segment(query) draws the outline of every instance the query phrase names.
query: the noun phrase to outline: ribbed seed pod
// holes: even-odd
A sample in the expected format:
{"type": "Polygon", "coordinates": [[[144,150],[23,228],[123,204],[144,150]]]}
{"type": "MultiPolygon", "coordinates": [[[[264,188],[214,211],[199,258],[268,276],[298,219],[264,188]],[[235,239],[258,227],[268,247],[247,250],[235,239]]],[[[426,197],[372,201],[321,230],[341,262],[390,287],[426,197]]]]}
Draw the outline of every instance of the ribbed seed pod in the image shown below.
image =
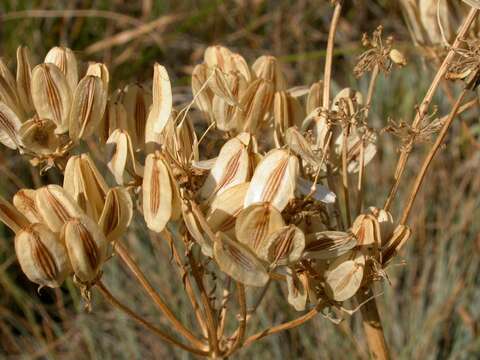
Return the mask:
{"type": "Polygon", "coordinates": [[[40,223],[36,223],[17,233],[15,237],[15,249],[18,260],[23,271],[29,280],[39,285],[54,288],[61,286],[64,280],[71,270],[70,264],[68,259],[65,245],[59,240],[58,235],[49,230],[47,226],[40,223]]]}
{"type": "Polygon", "coordinates": [[[273,265],[283,265],[292,264],[298,261],[302,255],[305,245],[305,236],[302,230],[292,224],[291,225],[285,226],[278,229],[265,238],[260,247],[256,252],[257,256],[273,265]]]}
{"type": "Polygon", "coordinates": [[[20,101],[17,91],[15,81],[12,76],[8,69],[0,58],[0,102],[4,103],[7,107],[13,111],[21,120],[25,118],[25,115],[22,107],[20,101]]]}
{"type": "Polygon", "coordinates": [[[55,133],[57,126],[52,120],[34,118],[23,123],[19,130],[19,136],[24,148],[33,153],[39,155],[48,155],[55,152],[60,144],[59,140],[55,133]]]}
{"type": "Polygon", "coordinates": [[[21,189],[14,195],[13,200],[13,204],[17,210],[21,213],[27,218],[30,223],[39,223],[43,222],[41,215],[35,203],[35,196],[36,190],[30,189],[21,189]]]}
{"type": "Polygon", "coordinates": [[[288,147],[305,162],[314,167],[318,167],[320,163],[320,158],[315,155],[312,149],[312,146],[305,138],[296,127],[291,127],[286,130],[285,135],[285,142],[288,147]]]}
{"type": "Polygon", "coordinates": [[[333,259],[341,256],[357,246],[357,241],[355,236],[351,233],[336,231],[324,231],[306,235],[306,245],[304,251],[304,258],[324,260],[333,259]]]}
{"type": "Polygon", "coordinates": [[[170,81],[167,70],[161,65],[157,63],[154,66],[154,72],[152,88],[152,106],[148,115],[147,121],[155,133],[161,133],[170,117],[172,110],[172,93],[170,81]]]}
{"type": "Polygon", "coordinates": [[[280,64],[276,58],[268,55],[264,55],[259,57],[252,65],[252,69],[258,78],[260,78],[271,81],[274,87],[274,91],[281,91],[287,89],[287,84],[280,64]]]}
{"type": "Polygon", "coordinates": [[[360,287],[363,279],[366,258],[363,253],[359,251],[352,251],[338,258],[329,265],[326,275],[325,282],[325,290],[328,296],[333,300],[341,302],[353,297],[360,287]]]}
{"type": "Polygon", "coordinates": [[[316,109],[322,106],[323,94],[323,83],[324,82],[320,81],[311,85],[311,86],[308,93],[306,104],[306,114],[309,115],[316,109]]]}
{"type": "Polygon", "coordinates": [[[280,91],[275,93],[274,100],[274,120],[275,130],[277,138],[282,140],[281,143],[283,143],[283,139],[285,135],[286,130],[291,127],[296,126],[300,126],[301,122],[304,118],[305,114],[300,102],[285,91],[280,91]]]}
{"type": "Polygon", "coordinates": [[[0,143],[1,143],[11,149],[16,149],[21,146],[21,140],[19,135],[19,131],[22,124],[16,113],[9,108],[4,102],[0,102],[0,143]]]}
{"type": "Polygon", "coordinates": [[[78,82],[78,66],[77,61],[75,55],[71,49],[63,47],[53,47],[47,54],[44,61],[46,63],[51,63],[57,66],[63,74],[64,74],[70,89],[72,93],[74,92],[78,82]]]}
{"type": "Polygon", "coordinates": [[[28,48],[24,46],[19,46],[17,49],[17,62],[16,83],[20,101],[23,107],[27,114],[33,112],[33,106],[31,86],[31,79],[32,67],[31,63],[30,52],[28,48]]]}
{"type": "Polygon", "coordinates": [[[14,232],[17,233],[23,229],[29,226],[29,222],[26,217],[6,200],[0,196],[0,221],[2,222],[14,232]]]}
{"type": "Polygon", "coordinates": [[[301,280],[293,270],[291,273],[287,275],[286,279],[287,281],[287,286],[288,294],[287,301],[298,311],[304,311],[305,309],[308,296],[308,292],[301,280]]]}
{"type": "Polygon", "coordinates": [[[398,225],[393,232],[390,238],[385,245],[381,248],[382,262],[384,265],[388,264],[395,254],[402,248],[406,241],[410,238],[411,234],[411,230],[408,226],[404,225],[398,225]]]}
{"type": "Polygon", "coordinates": [[[357,245],[362,246],[370,246],[381,247],[381,238],[380,227],[378,221],[374,215],[366,214],[360,214],[355,220],[353,224],[351,230],[355,235],[357,239],[357,245]]]}
{"type": "Polygon", "coordinates": [[[205,64],[199,64],[194,67],[192,74],[191,86],[193,95],[195,100],[195,103],[199,110],[207,114],[210,116],[212,109],[213,93],[206,83],[208,78],[208,66],[205,64]]]}
{"type": "Polygon", "coordinates": [[[99,221],[99,225],[105,235],[109,241],[115,241],[125,232],[130,223],[133,216],[133,203],[130,195],[127,189],[120,187],[116,187],[109,190],[107,194],[104,208],[99,221]]]}
{"type": "Polygon", "coordinates": [[[131,140],[127,130],[117,129],[112,132],[106,143],[107,151],[107,166],[113,174],[118,185],[123,185],[126,181],[128,173],[131,177],[136,176],[141,176],[143,173],[143,169],[138,164],[136,160],[131,140]]]}
{"type": "Polygon", "coordinates": [[[109,87],[110,77],[108,69],[106,65],[102,63],[90,63],[87,69],[86,76],[95,76],[100,78],[107,92],[109,87]]]}
{"type": "Polygon", "coordinates": [[[142,86],[136,84],[132,85],[129,85],[124,93],[123,104],[126,110],[128,128],[131,135],[133,144],[135,149],[143,149],[145,144],[145,133],[148,114],[149,109],[152,103],[151,95],[148,94],[142,86]]]}
{"type": "Polygon", "coordinates": [[[123,104],[119,102],[115,101],[109,100],[106,106],[105,111],[100,124],[100,139],[102,143],[106,143],[112,133],[117,129],[124,130],[128,130],[127,113],[125,108],[123,104]]]}

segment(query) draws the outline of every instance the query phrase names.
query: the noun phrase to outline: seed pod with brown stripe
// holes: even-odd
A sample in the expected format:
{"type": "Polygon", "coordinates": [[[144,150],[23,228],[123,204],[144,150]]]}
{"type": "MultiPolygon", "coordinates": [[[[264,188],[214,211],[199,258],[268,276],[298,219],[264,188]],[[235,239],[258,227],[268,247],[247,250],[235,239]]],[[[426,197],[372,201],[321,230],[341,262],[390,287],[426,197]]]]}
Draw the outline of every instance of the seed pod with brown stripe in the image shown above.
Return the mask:
{"type": "Polygon", "coordinates": [[[73,141],[77,141],[82,138],[84,139],[92,135],[98,128],[105,111],[107,99],[107,90],[104,86],[100,77],[89,75],[83,78],[76,87],[73,97],[72,104],[69,116],[69,136],[73,141]]]}
{"type": "Polygon", "coordinates": [[[45,224],[54,232],[59,232],[64,224],[68,221],[77,218],[85,216],[83,211],[66,190],[57,185],[48,185],[36,190],[35,195],[35,204],[45,224]]]}
{"type": "Polygon", "coordinates": [[[260,78],[271,81],[274,87],[274,91],[281,91],[287,89],[287,84],[280,64],[276,58],[268,55],[264,55],[255,60],[251,68],[258,78],[260,78]]]}
{"type": "Polygon", "coordinates": [[[19,119],[25,119],[25,114],[21,105],[20,101],[16,87],[15,81],[12,76],[8,69],[5,65],[0,58],[0,102],[4,103],[10,109],[17,115],[19,119]]]}
{"type": "Polygon", "coordinates": [[[83,283],[90,283],[98,277],[102,265],[106,259],[108,242],[105,236],[96,223],[88,217],[84,216],[83,217],[72,219],[67,222],[62,229],[61,236],[66,246],[69,259],[73,270],[77,278],[83,283]]]}
{"type": "Polygon", "coordinates": [[[247,246],[231,239],[226,235],[220,232],[216,233],[216,240],[214,244],[214,258],[222,271],[236,280],[248,286],[259,287],[265,286],[268,281],[269,277],[264,265],[262,263],[247,246]]]}
{"type": "Polygon", "coordinates": [[[262,259],[267,261],[274,266],[292,264],[298,261],[302,255],[305,245],[305,236],[302,230],[292,224],[284,226],[270,234],[262,243],[256,252],[257,255],[262,259]]]}
{"type": "Polygon", "coordinates": [[[301,311],[305,310],[306,305],[308,296],[308,292],[305,285],[293,270],[289,270],[291,273],[286,276],[287,284],[288,295],[287,300],[297,311],[301,311]]]}
{"type": "Polygon", "coordinates": [[[279,91],[275,93],[274,100],[274,105],[273,107],[275,134],[280,143],[284,142],[285,133],[288,128],[295,126],[300,126],[302,121],[305,117],[305,113],[299,101],[295,98],[285,91],[279,91]]]}
{"type": "Polygon", "coordinates": [[[203,112],[208,116],[210,116],[212,109],[212,102],[214,94],[213,93],[206,83],[208,78],[208,66],[205,64],[199,64],[194,67],[192,74],[192,78],[191,83],[192,93],[195,100],[195,104],[199,110],[203,112]]]}
{"type": "Polygon", "coordinates": [[[338,258],[330,264],[326,273],[325,284],[325,290],[328,296],[333,300],[341,302],[353,297],[360,287],[363,279],[366,259],[364,254],[360,251],[354,251],[345,254],[338,258]]]}
{"type": "Polygon", "coordinates": [[[355,235],[357,239],[357,245],[362,246],[368,246],[381,247],[381,238],[380,227],[378,221],[374,215],[368,214],[360,214],[355,220],[352,226],[351,230],[355,235]]]}
{"type": "Polygon", "coordinates": [[[238,101],[236,96],[231,91],[232,87],[231,84],[235,75],[227,74],[223,73],[217,66],[211,70],[212,74],[209,77],[209,86],[213,93],[217,96],[226,101],[228,105],[234,106],[238,105],[238,101]]]}
{"type": "Polygon", "coordinates": [[[68,131],[68,118],[72,99],[71,90],[65,76],[57,66],[50,63],[37,65],[33,70],[31,84],[32,92],[32,100],[39,117],[43,119],[51,119],[57,126],[56,133],[64,133],[68,131]]]}
{"type": "Polygon", "coordinates": [[[125,232],[130,223],[133,216],[133,203],[128,190],[122,187],[116,187],[109,190],[107,194],[104,208],[99,221],[99,225],[105,235],[109,241],[115,241],[125,232]]]}
{"type": "Polygon", "coordinates": [[[154,66],[154,72],[152,88],[152,104],[147,120],[154,132],[160,134],[165,127],[172,111],[172,94],[171,85],[167,70],[160,64],[156,63],[154,66]]]}
{"type": "Polygon", "coordinates": [[[213,245],[215,240],[215,236],[212,231],[203,214],[200,210],[197,204],[192,201],[182,202],[181,206],[182,216],[186,229],[195,242],[199,244],[204,255],[209,257],[213,257],[213,245]]]}
{"type": "Polygon", "coordinates": [[[30,223],[39,223],[43,222],[41,215],[35,203],[35,196],[36,190],[30,189],[21,189],[14,195],[13,200],[13,204],[17,210],[23,214],[27,218],[30,223]]]}
{"type": "Polygon", "coordinates": [[[27,218],[18,210],[2,197],[0,195],[0,221],[2,222],[13,231],[16,233],[29,226],[29,222],[27,218]]]}
{"type": "Polygon", "coordinates": [[[402,248],[406,241],[410,238],[411,234],[411,230],[408,226],[404,225],[398,225],[393,232],[390,239],[387,242],[381,249],[382,257],[382,264],[387,265],[396,253],[402,248]]]}
{"type": "Polygon", "coordinates": [[[28,48],[24,46],[19,46],[17,49],[17,62],[16,83],[20,101],[24,109],[28,114],[33,111],[33,107],[31,87],[31,76],[32,70],[31,63],[30,52],[28,48]]]}
{"type": "Polygon", "coordinates": [[[312,85],[309,90],[306,103],[306,114],[308,115],[312,114],[313,111],[322,106],[323,85],[323,81],[320,81],[313,84],[312,85]]]}
{"type": "Polygon", "coordinates": [[[143,149],[145,145],[145,134],[147,118],[149,109],[152,103],[152,98],[141,85],[134,84],[128,86],[125,91],[123,100],[122,102],[126,109],[128,129],[131,136],[134,147],[134,149],[143,149]]]}
{"type": "Polygon", "coordinates": [[[269,152],[262,160],[256,168],[251,181],[244,203],[245,207],[258,202],[268,202],[277,208],[278,211],[282,211],[290,200],[294,197],[294,193],[299,170],[299,163],[297,157],[293,156],[289,151],[281,149],[274,149],[269,152]]]}
{"type": "Polygon", "coordinates": [[[63,47],[52,47],[47,54],[44,61],[46,63],[51,63],[57,66],[64,75],[70,88],[72,93],[75,89],[77,85],[78,81],[78,66],[77,61],[75,55],[71,49],[63,47]]]}
{"type": "Polygon", "coordinates": [[[57,126],[52,120],[46,119],[40,119],[35,117],[22,124],[19,130],[19,136],[24,148],[33,153],[39,155],[48,155],[54,153],[60,145],[60,142],[58,138],[55,134],[55,130],[57,126]]]}
{"type": "Polygon", "coordinates": [[[112,133],[117,129],[128,130],[127,115],[126,109],[123,104],[117,101],[109,100],[106,106],[105,111],[99,126],[100,130],[99,136],[102,144],[106,143],[112,133]]]}
{"type": "Polygon", "coordinates": [[[11,149],[16,149],[20,147],[22,143],[20,137],[19,133],[22,123],[15,112],[10,109],[4,102],[0,102],[0,143],[1,143],[11,149]]]}
{"type": "Polygon", "coordinates": [[[305,138],[296,127],[291,127],[286,130],[285,135],[285,142],[288,147],[297,155],[304,161],[310,165],[318,168],[320,162],[320,158],[316,156],[312,149],[312,146],[305,138]]]}
{"type": "Polygon", "coordinates": [[[304,251],[304,258],[326,260],[336,258],[346,253],[357,245],[356,237],[351,233],[336,231],[323,231],[306,235],[306,245],[304,251]]]}
{"type": "Polygon", "coordinates": [[[18,260],[23,271],[29,280],[41,286],[47,286],[53,288],[59,287],[71,270],[69,259],[68,259],[65,245],[59,240],[58,235],[49,230],[47,226],[40,223],[36,223],[18,232],[15,238],[15,249],[18,260]]]}
{"type": "Polygon", "coordinates": [[[130,177],[137,176],[142,176],[143,170],[136,160],[130,136],[127,130],[119,129],[114,130],[106,142],[107,166],[113,174],[118,185],[123,185],[130,174],[130,177]]]}
{"type": "Polygon", "coordinates": [[[102,63],[98,63],[92,62],[93,63],[89,63],[89,65],[87,69],[86,76],[90,76],[90,75],[98,77],[101,79],[105,89],[108,92],[110,77],[108,69],[106,65],[102,63]]]}

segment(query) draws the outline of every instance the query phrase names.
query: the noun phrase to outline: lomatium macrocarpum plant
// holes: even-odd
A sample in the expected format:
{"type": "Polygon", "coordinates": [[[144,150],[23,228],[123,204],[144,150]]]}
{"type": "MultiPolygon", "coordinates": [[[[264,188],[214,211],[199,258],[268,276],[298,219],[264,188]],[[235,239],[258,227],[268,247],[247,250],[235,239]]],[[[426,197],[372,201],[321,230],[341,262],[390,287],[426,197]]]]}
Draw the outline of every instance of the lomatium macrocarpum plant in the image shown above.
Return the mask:
{"type": "Polygon", "coordinates": [[[114,306],[166,342],[199,356],[225,358],[266,336],[296,327],[321,314],[335,323],[360,308],[370,350],[374,358],[389,358],[371,285],[386,278],[385,271],[412,233],[406,222],[431,160],[441,145],[455,116],[477,103],[463,101],[478,84],[480,42],[465,38],[479,11],[474,6],[464,20],[425,97],[416,110],[412,123],[391,121],[383,128],[373,128],[369,115],[377,79],[406,64],[406,58],[394,46],[393,38],[384,36],[381,26],[361,40],[365,49],[353,71],[357,77],[371,77],[367,94],[346,87],[331,98],[332,61],[336,29],[343,5],[335,1],[327,48],[324,79],[309,86],[292,87],[287,81],[280,63],[274,56],[263,55],[250,64],[239,54],[219,45],[205,49],[204,62],[195,66],[192,73],[192,101],[186,107],[174,108],[168,70],[155,63],[152,90],[137,84],[114,90],[109,88],[109,71],[103,63],[89,63],[84,74],[79,75],[80,65],[71,49],[57,46],[49,51],[43,63],[33,66],[27,47],[18,47],[16,76],[0,61],[0,143],[17,150],[43,173],[54,166],[64,173],[63,184],[50,184],[37,189],[20,189],[10,202],[0,197],[0,218],[15,234],[15,251],[24,274],[40,287],[59,288],[67,277],[73,277],[89,309],[95,288],[114,306]],[[198,328],[188,329],[151,284],[122,240],[136,211],[142,215],[147,228],[169,243],[172,253],[172,267],[178,267],[198,328]],[[168,321],[178,337],[169,334],[122,303],[102,281],[102,270],[113,256],[118,256],[168,321]],[[385,203],[364,204],[364,193],[370,177],[368,164],[376,155],[378,137],[388,132],[400,138],[400,154],[392,186],[385,203]],[[248,326],[268,288],[274,281],[284,288],[287,302],[300,313],[299,317],[252,334],[248,326]],[[418,142],[433,143],[398,217],[389,212],[410,154],[418,142]],[[443,78],[466,82],[448,115],[427,114],[432,97],[443,78]],[[105,162],[111,174],[101,174],[94,160],[100,152],[105,154],[105,162]],[[358,308],[350,307],[354,297],[358,308]]]}

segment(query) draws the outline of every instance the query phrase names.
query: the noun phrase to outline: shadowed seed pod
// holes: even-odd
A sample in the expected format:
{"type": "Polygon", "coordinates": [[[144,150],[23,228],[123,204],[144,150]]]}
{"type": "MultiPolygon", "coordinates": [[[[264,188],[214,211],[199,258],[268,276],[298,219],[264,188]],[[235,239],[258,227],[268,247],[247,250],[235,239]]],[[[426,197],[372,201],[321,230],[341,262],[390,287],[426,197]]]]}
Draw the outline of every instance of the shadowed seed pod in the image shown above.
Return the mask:
{"type": "Polygon", "coordinates": [[[116,187],[109,190],[106,196],[105,204],[99,220],[99,225],[105,235],[109,241],[115,241],[126,231],[133,217],[133,203],[130,195],[127,189],[120,187],[116,187]]]}
{"type": "Polygon", "coordinates": [[[86,72],[86,76],[94,76],[99,77],[102,81],[104,88],[108,92],[109,85],[110,79],[110,75],[108,69],[105,64],[92,62],[91,64],[90,62],[86,72]]]}
{"type": "Polygon", "coordinates": [[[210,116],[212,109],[212,102],[214,94],[213,93],[206,83],[208,78],[208,68],[207,64],[199,64],[194,67],[192,74],[192,78],[191,83],[192,93],[195,100],[195,104],[199,110],[210,116]]]}
{"type": "Polygon", "coordinates": [[[381,247],[381,237],[380,226],[377,219],[374,215],[366,214],[360,214],[355,220],[352,225],[351,230],[357,239],[357,245],[362,246],[368,246],[381,247]]]}
{"type": "Polygon", "coordinates": [[[0,143],[6,146],[11,149],[16,149],[20,147],[22,143],[19,135],[19,131],[22,125],[22,123],[15,112],[10,109],[4,102],[0,102],[0,143]]]}
{"type": "Polygon", "coordinates": [[[0,195],[0,221],[2,222],[14,232],[17,233],[23,229],[29,226],[29,222],[27,218],[18,210],[2,197],[0,195]]]}
{"type": "Polygon", "coordinates": [[[52,120],[46,119],[40,119],[35,117],[23,123],[19,130],[19,136],[24,147],[28,151],[40,156],[53,154],[56,151],[60,144],[59,140],[55,133],[57,126],[52,120]]]}
{"type": "Polygon", "coordinates": [[[21,189],[14,195],[13,200],[13,204],[17,210],[23,214],[27,218],[30,223],[39,223],[43,222],[41,215],[35,203],[35,196],[36,190],[30,189],[21,189]]]}
{"type": "Polygon", "coordinates": [[[71,49],[63,47],[55,47],[50,49],[45,58],[44,63],[50,63],[56,65],[65,76],[66,79],[72,93],[74,92],[78,82],[78,66],[77,61],[75,55],[71,49]]]}
{"type": "Polygon", "coordinates": [[[107,166],[113,174],[118,185],[122,185],[125,184],[128,178],[139,176],[143,175],[143,170],[136,160],[131,139],[127,130],[117,129],[112,132],[106,143],[107,162],[107,166]]]}
{"type": "Polygon", "coordinates": [[[306,162],[310,165],[314,167],[318,167],[320,163],[320,159],[314,153],[311,145],[300,132],[296,127],[289,127],[285,132],[285,142],[288,147],[292,150],[292,152],[299,156],[302,160],[306,162]]]}
{"type": "Polygon", "coordinates": [[[393,232],[390,238],[382,248],[381,251],[382,258],[382,262],[384,265],[388,264],[395,254],[402,248],[406,241],[410,238],[411,234],[411,230],[408,226],[404,225],[398,225],[393,232]]]}
{"type": "Polygon", "coordinates": [[[308,115],[312,114],[315,110],[322,106],[323,96],[323,83],[324,82],[320,81],[311,85],[311,86],[308,93],[306,104],[306,114],[308,115]]]}
{"type": "Polygon", "coordinates": [[[205,256],[212,257],[213,255],[213,245],[215,240],[215,236],[212,231],[207,221],[198,207],[199,206],[192,201],[182,202],[181,207],[183,221],[188,232],[195,242],[199,244],[202,252],[205,256]]]}
{"type": "Polygon", "coordinates": [[[252,69],[258,78],[264,79],[272,82],[274,87],[275,92],[279,91],[286,90],[287,85],[281,66],[279,62],[274,56],[265,55],[260,57],[252,64],[252,69]]]}
{"type": "Polygon", "coordinates": [[[33,110],[33,106],[31,86],[31,82],[32,68],[31,61],[30,52],[28,48],[24,46],[19,46],[17,49],[17,66],[16,79],[17,89],[19,96],[20,101],[27,114],[31,113],[33,110]]]}
{"type": "Polygon", "coordinates": [[[348,252],[352,249],[357,246],[357,239],[353,234],[339,231],[323,231],[306,235],[306,243],[304,251],[304,257],[310,259],[327,260],[337,258],[348,252]]]}
{"type": "Polygon", "coordinates": [[[274,102],[274,109],[273,111],[274,117],[275,135],[278,143],[283,145],[285,134],[287,129],[294,126],[300,126],[302,120],[304,119],[305,115],[303,108],[298,100],[285,91],[280,91],[275,93],[274,102]]]}
{"type": "Polygon", "coordinates": [[[64,243],[58,239],[58,235],[49,230],[47,226],[40,223],[36,223],[18,232],[15,237],[15,249],[18,260],[23,271],[29,280],[39,285],[54,288],[61,286],[64,280],[71,270],[70,264],[64,243]]]}
{"type": "Polygon", "coordinates": [[[117,101],[110,100],[107,103],[104,114],[100,123],[100,139],[103,144],[106,143],[112,133],[117,129],[124,130],[128,130],[127,113],[125,108],[123,104],[117,101]]]}
{"type": "Polygon", "coordinates": [[[290,271],[286,278],[287,284],[287,289],[288,293],[287,300],[297,311],[303,311],[305,310],[308,297],[308,293],[306,288],[300,279],[294,271],[290,271]]]}
{"type": "Polygon", "coordinates": [[[268,262],[274,266],[292,264],[298,261],[302,255],[305,245],[305,236],[302,230],[292,224],[280,228],[267,236],[260,247],[256,252],[258,257],[268,262]]]}
{"type": "Polygon", "coordinates": [[[135,150],[144,148],[145,144],[145,135],[148,112],[152,103],[152,99],[151,95],[147,93],[143,87],[137,84],[127,86],[124,94],[122,102],[125,108],[127,117],[127,122],[130,135],[131,135],[135,150]]]}

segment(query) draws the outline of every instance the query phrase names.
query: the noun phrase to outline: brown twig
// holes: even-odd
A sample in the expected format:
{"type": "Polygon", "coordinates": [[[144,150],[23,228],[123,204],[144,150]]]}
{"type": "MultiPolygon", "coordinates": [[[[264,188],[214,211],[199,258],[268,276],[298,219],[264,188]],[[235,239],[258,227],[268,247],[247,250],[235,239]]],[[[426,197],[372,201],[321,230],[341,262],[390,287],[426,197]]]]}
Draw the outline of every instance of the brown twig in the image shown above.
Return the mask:
{"type": "Polygon", "coordinates": [[[239,325],[235,339],[234,343],[224,356],[228,357],[234,353],[238,349],[241,347],[243,342],[246,331],[247,319],[247,312],[246,303],[245,290],[243,284],[236,282],[237,292],[237,297],[239,304],[240,309],[239,318],[239,325]]]}

